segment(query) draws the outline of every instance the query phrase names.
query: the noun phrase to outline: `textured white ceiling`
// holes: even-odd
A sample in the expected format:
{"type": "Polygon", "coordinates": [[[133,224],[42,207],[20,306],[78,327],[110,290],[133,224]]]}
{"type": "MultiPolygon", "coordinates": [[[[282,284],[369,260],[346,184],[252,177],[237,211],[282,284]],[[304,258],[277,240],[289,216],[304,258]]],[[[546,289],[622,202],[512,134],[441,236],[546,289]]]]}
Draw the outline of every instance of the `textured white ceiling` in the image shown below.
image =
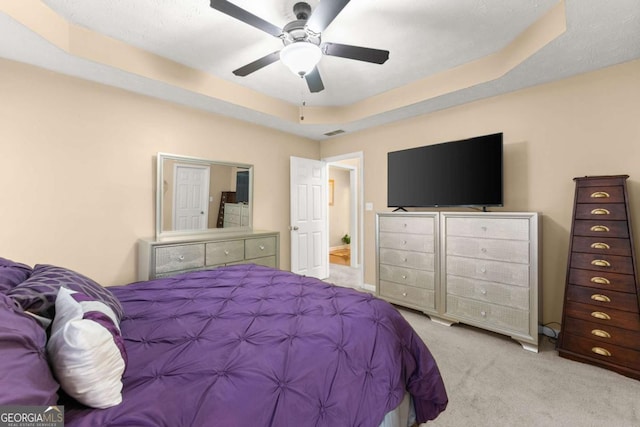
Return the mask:
{"type": "MultiPolygon", "coordinates": [[[[391,58],[382,66],[325,55],[318,66],[326,88],[318,94],[310,94],[305,82],[286,69],[279,61],[245,77],[234,76],[231,71],[282,47],[281,40],[210,8],[208,0],[41,0],[69,22],[122,41],[139,48],[295,105],[322,106],[345,106],[487,56],[507,46],[523,31],[557,4],[559,0],[352,0],[322,35],[323,41],[350,44],[389,50],[391,58]]],[[[323,133],[338,128],[353,131],[589,71],[640,57],[640,3],[636,0],[566,0],[567,32],[501,78],[346,124],[311,125],[292,123],[228,103],[73,56],[59,50],[5,14],[0,12],[0,56],[157,97],[254,122],[315,139],[323,139],[323,133]]],[[[296,0],[234,0],[235,4],[280,27],[294,19],[292,8],[296,0]]],[[[310,0],[314,8],[320,0],[310,0]]]]}

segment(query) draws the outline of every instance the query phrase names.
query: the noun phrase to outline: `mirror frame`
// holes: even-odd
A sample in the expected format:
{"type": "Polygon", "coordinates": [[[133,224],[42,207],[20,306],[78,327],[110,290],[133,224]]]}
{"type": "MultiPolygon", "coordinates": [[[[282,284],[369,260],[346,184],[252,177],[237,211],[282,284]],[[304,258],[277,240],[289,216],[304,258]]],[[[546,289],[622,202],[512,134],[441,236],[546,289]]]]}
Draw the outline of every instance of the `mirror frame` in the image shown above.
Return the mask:
{"type": "Polygon", "coordinates": [[[160,240],[173,237],[194,237],[238,231],[250,231],[253,227],[253,175],[254,169],[253,165],[248,164],[209,160],[209,159],[158,152],[156,162],[156,240],[160,240]],[[209,228],[201,230],[163,230],[164,180],[164,171],[163,164],[165,159],[186,163],[215,166],[216,165],[241,168],[245,169],[249,171],[248,195],[249,203],[249,218],[247,226],[220,228],[209,228]]]}

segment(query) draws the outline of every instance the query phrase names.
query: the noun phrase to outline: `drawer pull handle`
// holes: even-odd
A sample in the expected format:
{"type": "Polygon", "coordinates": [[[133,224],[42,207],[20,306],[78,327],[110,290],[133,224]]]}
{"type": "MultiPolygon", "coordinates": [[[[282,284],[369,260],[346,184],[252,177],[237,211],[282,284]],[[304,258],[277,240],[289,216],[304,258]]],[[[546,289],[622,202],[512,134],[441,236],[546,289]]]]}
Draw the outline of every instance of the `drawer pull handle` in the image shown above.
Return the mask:
{"type": "Polygon", "coordinates": [[[263,245],[259,245],[259,248],[262,252],[265,248],[265,246],[263,245]]]}
{"type": "Polygon", "coordinates": [[[405,240],[401,242],[403,243],[401,244],[406,245],[407,243],[407,241],[405,240]]]}
{"type": "Polygon", "coordinates": [[[611,265],[609,261],[598,259],[596,259],[591,261],[591,265],[601,267],[611,267],[611,265]]]}
{"type": "Polygon", "coordinates": [[[405,292],[403,292],[402,295],[403,297],[407,297],[407,293],[405,292]]]}
{"type": "Polygon", "coordinates": [[[224,254],[227,255],[229,255],[230,251],[229,253],[229,250],[224,250],[224,254]]]}
{"type": "Polygon", "coordinates": [[[596,242],[592,244],[591,243],[591,248],[594,249],[600,249],[607,250],[612,248],[608,245],[608,244],[600,242],[596,242]]]}
{"type": "Polygon", "coordinates": [[[408,262],[408,260],[409,259],[405,258],[403,260],[404,263],[408,262]]]}
{"type": "Polygon", "coordinates": [[[485,311],[481,311],[481,313],[480,313],[482,317],[486,317],[487,313],[485,311]]]}
{"type": "Polygon", "coordinates": [[[407,223],[403,223],[403,227],[406,228],[407,228],[408,224],[407,223]]]}
{"type": "Polygon", "coordinates": [[[610,215],[610,211],[606,209],[602,208],[598,208],[591,210],[591,214],[594,215],[610,215]]]}
{"type": "Polygon", "coordinates": [[[487,268],[483,267],[480,269],[481,273],[486,273],[486,269],[487,268]]]}
{"type": "Polygon", "coordinates": [[[590,228],[590,231],[595,232],[608,232],[610,231],[609,227],[602,225],[595,225],[590,228]]]}
{"type": "Polygon", "coordinates": [[[601,312],[595,311],[597,312],[592,312],[591,315],[592,317],[603,320],[611,320],[611,318],[607,313],[601,312]]]}
{"type": "Polygon", "coordinates": [[[611,299],[605,295],[599,294],[594,294],[591,296],[591,300],[602,302],[611,302],[611,299]]]}
{"type": "Polygon", "coordinates": [[[611,357],[612,355],[610,351],[601,347],[594,347],[590,350],[594,353],[603,356],[607,357],[611,357]]]}
{"type": "Polygon", "coordinates": [[[592,193],[590,197],[593,198],[609,198],[611,197],[609,193],[600,191],[592,193]]]}
{"type": "Polygon", "coordinates": [[[602,338],[611,338],[611,334],[603,330],[597,329],[595,329],[591,331],[592,336],[593,335],[602,338]]]}
{"type": "Polygon", "coordinates": [[[598,284],[610,285],[611,284],[610,280],[607,279],[603,277],[601,277],[595,276],[597,277],[593,277],[589,280],[593,283],[598,284]]]}
{"type": "Polygon", "coordinates": [[[487,290],[485,289],[481,289],[480,293],[483,295],[486,295],[487,294],[487,290]]]}
{"type": "Polygon", "coordinates": [[[487,251],[487,249],[485,248],[481,248],[481,252],[484,253],[488,252],[487,251]]]}
{"type": "Polygon", "coordinates": [[[184,255],[180,255],[178,258],[179,261],[183,261],[185,259],[184,255]]]}
{"type": "Polygon", "coordinates": [[[407,277],[406,275],[402,275],[402,279],[405,279],[406,281],[407,277]]]}

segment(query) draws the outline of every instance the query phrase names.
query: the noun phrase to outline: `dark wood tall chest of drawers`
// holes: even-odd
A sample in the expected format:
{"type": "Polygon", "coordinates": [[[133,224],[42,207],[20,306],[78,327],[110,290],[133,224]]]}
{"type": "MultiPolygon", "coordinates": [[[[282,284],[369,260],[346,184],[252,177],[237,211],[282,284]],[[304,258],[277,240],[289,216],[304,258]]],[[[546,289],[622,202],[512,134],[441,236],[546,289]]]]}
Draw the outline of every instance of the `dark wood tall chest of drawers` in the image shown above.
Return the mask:
{"type": "Polygon", "coordinates": [[[575,178],[576,189],[561,331],[558,347],[559,355],[566,358],[599,366],[640,380],[640,288],[636,267],[626,182],[628,175],[575,178]]]}

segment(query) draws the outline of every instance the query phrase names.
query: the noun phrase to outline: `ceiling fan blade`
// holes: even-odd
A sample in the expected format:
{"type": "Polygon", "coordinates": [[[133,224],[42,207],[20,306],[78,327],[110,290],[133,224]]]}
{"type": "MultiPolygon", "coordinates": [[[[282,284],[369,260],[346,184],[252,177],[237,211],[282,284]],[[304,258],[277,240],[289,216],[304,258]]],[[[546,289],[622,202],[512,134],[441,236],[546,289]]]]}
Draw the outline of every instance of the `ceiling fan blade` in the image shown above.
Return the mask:
{"type": "Polygon", "coordinates": [[[276,51],[265,56],[242,67],[238,69],[233,71],[233,74],[239,76],[243,77],[256,71],[279,60],[279,51],[276,51]]]}
{"type": "Polygon", "coordinates": [[[313,71],[305,75],[306,82],[309,88],[312,93],[316,93],[324,90],[324,86],[319,72],[317,67],[314,67],[313,71]]]}
{"type": "Polygon", "coordinates": [[[278,38],[283,33],[282,29],[256,16],[228,1],[224,0],[211,0],[209,5],[213,8],[245,23],[261,30],[278,38]]]}
{"type": "Polygon", "coordinates": [[[332,43],[323,43],[321,46],[322,51],[325,55],[334,56],[357,60],[379,64],[382,64],[388,60],[389,56],[389,51],[342,44],[332,43]]]}
{"type": "Polygon", "coordinates": [[[349,2],[351,0],[322,0],[316,7],[306,24],[307,28],[315,33],[320,33],[326,29],[335,18],[349,2]]]}

